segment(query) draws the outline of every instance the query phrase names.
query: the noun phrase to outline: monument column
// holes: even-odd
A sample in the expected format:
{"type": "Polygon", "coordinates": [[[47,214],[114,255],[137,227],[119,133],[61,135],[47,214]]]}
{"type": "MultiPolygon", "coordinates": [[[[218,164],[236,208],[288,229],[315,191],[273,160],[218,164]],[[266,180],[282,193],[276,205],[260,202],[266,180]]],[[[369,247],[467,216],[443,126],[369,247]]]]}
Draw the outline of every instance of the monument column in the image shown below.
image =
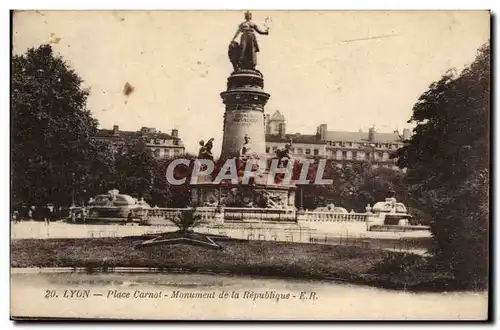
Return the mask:
{"type": "Polygon", "coordinates": [[[259,71],[250,69],[241,69],[232,73],[228,79],[227,86],[227,90],[221,93],[221,96],[225,105],[222,151],[221,158],[228,158],[238,155],[240,148],[245,142],[245,136],[249,137],[252,148],[252,152],[258,155],[265,155],[265,134],[264,107],[271,95],[263,91],[264,81],[263,76],[259,71]]]}

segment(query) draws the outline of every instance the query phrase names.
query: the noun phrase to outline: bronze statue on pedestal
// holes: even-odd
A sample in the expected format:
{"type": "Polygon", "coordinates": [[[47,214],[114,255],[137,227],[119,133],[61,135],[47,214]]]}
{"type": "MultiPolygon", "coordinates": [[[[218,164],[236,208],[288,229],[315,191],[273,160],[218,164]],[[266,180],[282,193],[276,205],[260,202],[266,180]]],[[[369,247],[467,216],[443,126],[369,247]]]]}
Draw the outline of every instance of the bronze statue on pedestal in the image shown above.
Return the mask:
{"type": "Polygon", "coordinates": [[[245,69],[255,70],[257,63],[257,58],[256,53],[260,51],[255,32],[256,32],[262,35],[269,35],[269,29],[267,26],[265,30],[260,30],[256,24],[252,22],[252,15],[248,10],[245,14],[245,21],[241,23],[229,46],[228,54],[234,70],[245,69]],[[238,44],[235,40],[241,32],[240,43],[238,44]]]}

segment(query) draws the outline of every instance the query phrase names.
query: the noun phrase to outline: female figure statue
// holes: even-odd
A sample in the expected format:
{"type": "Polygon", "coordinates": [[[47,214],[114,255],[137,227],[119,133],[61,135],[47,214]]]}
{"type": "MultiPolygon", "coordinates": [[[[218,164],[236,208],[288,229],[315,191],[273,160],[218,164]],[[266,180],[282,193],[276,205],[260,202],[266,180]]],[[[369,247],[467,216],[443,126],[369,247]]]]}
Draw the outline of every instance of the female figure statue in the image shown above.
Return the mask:
{"type": "Polygon", "coordinates": [[[257,25],[252,22],[252,15],[248,10],[245,14],[245,21],[240,24],[236,33],[231,42],[230,48],[231,50],[231,45],[235,46],[234,42],[237,37],[241,32],[241,35],[239,49],[239,55],[238,69],[250,69],[254,70],[257,64],[257,59],[256,54],[259,50],[257,39],[254,32],[256,32],[262,35],[269,35],[269,28],[266,28],[266,30],[260,30],[257,25]]]}
{"type": "Polygon", "coordinates": [[[240,149],[240,156],[241,158],[249,156],[251,152],[251,148],[250,137],[247,135],[245,135],[244,139],[244,143],[240,149]]]}

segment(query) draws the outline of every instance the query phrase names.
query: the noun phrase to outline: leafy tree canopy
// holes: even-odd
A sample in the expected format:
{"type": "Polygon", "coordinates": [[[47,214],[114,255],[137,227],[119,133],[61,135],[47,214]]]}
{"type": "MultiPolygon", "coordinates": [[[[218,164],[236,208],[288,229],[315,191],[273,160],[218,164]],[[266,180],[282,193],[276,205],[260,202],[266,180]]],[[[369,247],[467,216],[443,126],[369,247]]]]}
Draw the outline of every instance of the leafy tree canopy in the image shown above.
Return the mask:
{"type": "Polygon", "coordinates": [[[435,242],[434,254],[438,265],[453,274],[463,283],[474,286],[485,285],[487,273],[488,232],[489,145],[490,89],[490,45],[486,44],[480,48],[474,62],[459,74],[451,70],[439,80],[431,85],[414,106],[411,121],[417,124],[412,137],[404,147],[397,151],[399,166],[408,168],[407,182],[411,185],[412,196],[431,217],[431,228],[435,242]]]}
{"type": "Polygon", "coordinates": [[[54,54],[50,45],[43,45],[37,48],[31,48],[25,54],[12,56],[12,187],[14,202],[34,204],[53,202],[69,203],[72,195],[71,187],[80,181],[87,180],[89,173],[96,172],[96,166],[109,164],[110,156],[106,149],[93,143],[89,138],[97,132],[97,122],[86,107],[86,101],[89,93],[87,89],[82,88],[82,79],[67,64],[61,57],[54,54]]]}

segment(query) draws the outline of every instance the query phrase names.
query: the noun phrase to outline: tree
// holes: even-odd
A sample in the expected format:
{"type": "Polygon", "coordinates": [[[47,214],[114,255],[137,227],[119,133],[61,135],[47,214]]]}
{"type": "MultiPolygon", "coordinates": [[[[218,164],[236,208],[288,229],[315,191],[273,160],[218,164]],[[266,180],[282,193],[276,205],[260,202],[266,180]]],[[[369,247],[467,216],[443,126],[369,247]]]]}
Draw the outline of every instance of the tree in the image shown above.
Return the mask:
{"type": "MultiPolygon", "coordinates": [[[[327,161],[325,171],[323,178],[333,180],[333,184],[329,185],[318,185],[312,184],[301,186],[303,207],[307,209],[312,209],[329,204],[335,204],[336,206],[343,207],[349,210],[353,209],[359,212],[364,212],[366,206],[384,200],[387,196],[388,191],[392,189],[399,193],[399,199],[406,200],[403,181],[404,175],[401,171],[396,171],[392,169],[380,167],[374,168],[368,163],[363,162],[350,164],[339,168],[336,163],[332,161],[327,161]]],[[[310,180],[315,177],[318,163],[311,164],[311,171],[310,180]]]]}
{"type": "MultiPolygon", "coordinates": [[[[80,184],[88,184],[91,179],[88,174],[102,172],[102,163],[109,164],[111,154],[89,140],[97,131],[97,122],[85,106],[89,91],[82,88],[82,79],[67,64],[60,56],[54,55],[50,44],[27,50],[26,54],[14,55],[12,59],[12,139],[11,160],[12,194],[14,205],[22,203],[40,205],[48,202],[69,205],[73,196],[73,186],[80,184]]],[[[82,187],[75,187],[76,192],[83,191],[82,187]]]]}
{"type": "Polygon", "coordinates": [[[451,71],[446,74],[423,94],[413,108],[413,115],[409,121],[417,124],[412,137],[403,148],[398,150],[398,166],[408,168],[407,182],[411,185],[412,196],[431,217],[431,228],[435,243],[434,254],[437,265],[442,269],[451,272],[463,285],[485,285],[488,266],[488,232],[489,144],[488,133],[490,111],[490,45],[481,46],[474,62],[459,74],[451,71]]]}
{"type": "Polygon", "coordinates": [[[115,155],[115,171],[114,176],[109,182],[109,188],[113,187],[136,198],[143,198],[146,200],[151,200],[151,196],[153,184],[153,174],[155,169],[156,163],[151,150],[146,145],[142,139],[132,139],[126,141],[124,145],[119,147],[115,155]]]}
{"type": "Polygon", "coordinates": [[[168,207],[183,208],[189,206],[191,198],[190,178],[194,156],[187,154],[181,156],[173,157],[161,160],[157,163],[154,174],[154,181],[152,195],[152,204],[157,206],[168,207]],[[174,174],[175,179],[187,178],[186,179],[185,183],[180,185],[174,185],[167,180],[166,173],[168,167],[175,159],[184,159],[189,160],[191,166],[177,165],[174,174]]]}
{"type": "Polygon", "coordinates": [[[76,173],[75,178],[75,199],[83,204],[87,202],[89,198],[105,192],[114,188],[114,187],[109,184],[110,178],[116,177],[115,159],[111,145],[105,141],[90,140],[86,148],[80,153],[82,159],[75,159],[83,166],[79,167],[81,171],[76,173]]]}

